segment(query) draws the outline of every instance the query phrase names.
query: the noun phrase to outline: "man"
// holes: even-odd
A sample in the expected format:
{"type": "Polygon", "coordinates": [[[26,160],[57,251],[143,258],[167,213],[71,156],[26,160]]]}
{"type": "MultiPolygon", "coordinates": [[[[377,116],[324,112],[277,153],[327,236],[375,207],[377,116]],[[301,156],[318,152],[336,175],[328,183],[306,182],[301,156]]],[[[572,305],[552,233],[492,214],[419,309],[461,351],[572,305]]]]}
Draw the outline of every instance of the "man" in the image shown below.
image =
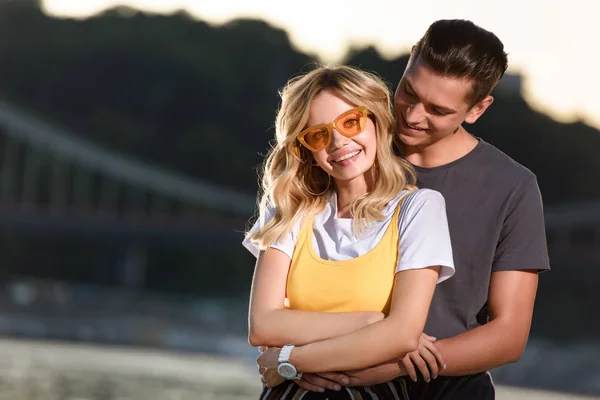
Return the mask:
{"type": "MultiPolygon", "coordinates": [[[[406,380],[410,399],[495,399],[494,388],[488,370],[517,361],[524,351],[529,333],[538,281],[538,272],[549,269],[541,198],[535,175],[489,144],[469,134],[461,123],[473,124],[494,101],[490,94],[507,69],[507,57],[501,41],[493,34],[466,20],[441,20],[432,24],[412,50],[408,65],[396,89],[395,104],[401,152],[417,169],[419,186],[437,190],[445,196],[456,269],[454,277],[438,285],[431,305],[425,332],[418,349],[401,360],[359,371],[305,375],[299,384],[312,391],[319,388],[340,389],[340,385],[369,385],[389,381],[401,375],[406,380]],[[438,351],[444,357],[446,367],[437,365],[438,351]]],[[[263,379],[270,385],[277,384],[277,377],[265,373],[263,379]]]]}

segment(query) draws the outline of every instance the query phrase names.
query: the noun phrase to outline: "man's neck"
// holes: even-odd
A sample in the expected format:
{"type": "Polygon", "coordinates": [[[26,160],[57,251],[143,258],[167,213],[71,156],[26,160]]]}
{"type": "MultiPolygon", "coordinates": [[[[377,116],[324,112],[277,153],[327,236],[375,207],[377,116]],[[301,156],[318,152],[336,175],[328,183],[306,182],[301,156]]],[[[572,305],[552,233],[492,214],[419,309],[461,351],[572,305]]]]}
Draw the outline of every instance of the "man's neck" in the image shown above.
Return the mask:
{"type": "Polygon", "coordinates": [[[463,157],[472,151],[478,145],[478,140],[471,135],[461,126],[457,132],[442,139],[426,147],[408,147],[404,149],[406,159],[413,165],[425,168],[433,168],[448,164],[463,157]]]}

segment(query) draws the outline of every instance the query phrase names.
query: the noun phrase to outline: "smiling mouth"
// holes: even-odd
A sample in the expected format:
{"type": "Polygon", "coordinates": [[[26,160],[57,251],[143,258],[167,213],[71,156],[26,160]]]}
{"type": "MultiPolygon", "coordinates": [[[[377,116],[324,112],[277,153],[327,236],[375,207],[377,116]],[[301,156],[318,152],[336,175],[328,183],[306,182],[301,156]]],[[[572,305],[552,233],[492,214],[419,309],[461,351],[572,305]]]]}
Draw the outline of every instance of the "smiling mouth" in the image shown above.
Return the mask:
{"type": "Polygon", "coordinates": [[[403,121],[406,126],[411,129],[419,131],[427,131],[427,129],[415,127],[408,123],[405,118],[403,114],[401,114],[402,118],[403,121]]]}
{"type": "Polygon", "coordinates": [[[338,158],[333,160],[333,162],[338,163],[356,156],[361,152],[361,150],[357,150],[357,151],[349,153],[346,154],[338,158]]]}

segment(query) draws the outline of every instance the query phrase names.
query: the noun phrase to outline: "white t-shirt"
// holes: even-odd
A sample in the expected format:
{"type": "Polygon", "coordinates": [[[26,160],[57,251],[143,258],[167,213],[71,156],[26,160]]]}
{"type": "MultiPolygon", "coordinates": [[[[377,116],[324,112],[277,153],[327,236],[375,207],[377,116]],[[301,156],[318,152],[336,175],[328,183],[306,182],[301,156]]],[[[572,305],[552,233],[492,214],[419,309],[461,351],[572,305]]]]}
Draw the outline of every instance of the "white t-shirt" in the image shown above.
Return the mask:
{"type": "MultiPolygon", "coordinates": [[[[358,238],[353,233],[351,218],[337,218],[337,198],[335,194],[330,197],[324,210],[314,217],[313,234],[313,248],[321,258],[335,261],[351,259],[366,253],[377,245],[387,230],[400,199],[406,195],[399,214],[399,259],[395,272],[441,265],[438,283],[450,278],[455,272],[444,198],[439,192],[428,189],[420,189],[407,195],[408,191],[404,191],[386,205],[383,211],[384,219],[370,224],[358,238]]],[[[286,237],[272,244],[271,247],[276,248],[292,257],[296,240],[300,230],[300,221],[286,237]]],[[[254,256],[258,258],[259,250],[255,244],[246,239],[242,243],[254,256]]],[[[273,213],[273,208],[267,212],[267,222],[273,213]]],[[[258,229],[259,221],[252,227],[252,231],[258,229]]]]}

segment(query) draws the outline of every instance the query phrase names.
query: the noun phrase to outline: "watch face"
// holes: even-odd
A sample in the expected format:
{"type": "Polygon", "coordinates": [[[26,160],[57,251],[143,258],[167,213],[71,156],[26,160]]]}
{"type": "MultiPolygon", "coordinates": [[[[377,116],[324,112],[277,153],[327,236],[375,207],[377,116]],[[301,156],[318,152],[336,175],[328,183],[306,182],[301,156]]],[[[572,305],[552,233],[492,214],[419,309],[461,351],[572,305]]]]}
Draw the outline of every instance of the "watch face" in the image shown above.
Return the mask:
{"type": "Polygon", "coordinates": [[[280,375],[286,379],[291,379],[297,376],[297,371],[295,367],[291,364],[286,362],[279,364],[277,370],[280,375]]]}

